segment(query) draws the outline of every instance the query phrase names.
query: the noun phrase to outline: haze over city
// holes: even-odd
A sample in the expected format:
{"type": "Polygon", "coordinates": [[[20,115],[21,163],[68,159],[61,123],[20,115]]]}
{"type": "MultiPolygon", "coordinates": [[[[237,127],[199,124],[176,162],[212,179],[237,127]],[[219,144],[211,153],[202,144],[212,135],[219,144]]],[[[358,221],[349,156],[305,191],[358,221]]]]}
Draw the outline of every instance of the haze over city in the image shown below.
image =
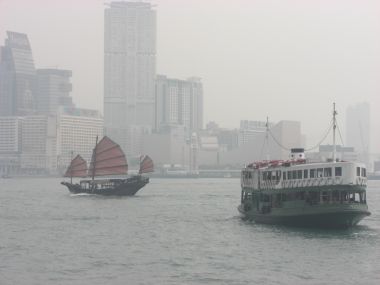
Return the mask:
{"type": "MultiPolygon", "coordinates": [[[[380,153],[380,139],[377,130],[380,126],[380,119],[376,107],[380,105],[380,85],[378,80],[380,73],[380,3],[375,1],[174,1],[150,1],[157,7],[157,73],[183,79],[193,76],[202,78],[204,93],[204,123],[215,121],[222,127],[237,128],[240,119],[263,120],[269,115],[271,121],[290,120],[301,121],[303,133],[307,135],[307,145],[314,145],[321,137],[331,119],[332,102],[336,102],[339,114],[338,119],[341,129],[345,131],[345,110],[350,105],[367,101],[371,107],[371,152],[380,153]]],[[[98,109],[103,113],[104,10],[107,6],[105,1],[42,1],[0,0],[0,43],[4,42],[7,30],[16,31],[28,34],[36,65],[42,68],[55,67],[72,70],[73,101],[81,107],[98,109]]]]}
{"type": "Polygon", "coordinates": [[[380,16],[380,0],[0,0],[0,284],[92,284],[236,284],[379,284],[380,260],[380,16]]]}

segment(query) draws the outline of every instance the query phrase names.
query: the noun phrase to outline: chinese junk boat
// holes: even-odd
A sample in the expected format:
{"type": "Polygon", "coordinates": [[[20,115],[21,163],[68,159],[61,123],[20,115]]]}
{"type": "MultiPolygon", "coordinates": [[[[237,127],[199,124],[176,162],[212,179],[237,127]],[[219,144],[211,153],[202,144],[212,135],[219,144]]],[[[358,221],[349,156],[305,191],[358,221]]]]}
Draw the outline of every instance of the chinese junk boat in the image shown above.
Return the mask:
{"type": "Polygon", "coordinates": [[[95,177],[102,176],[113,176],[120,175],[127,176],[128,166],[125,155],[120,146],[105,135],[101,141],[95,145],[89,169],[85,160],[79,154],[73,159],[64,176],[71,178],[69,182],[61,182],[61,184],[67,186],[70,192],[76,194],[83,193],[105,195],[132,196],[149,182],[149,178],[142,175],[143,173],[153,172],[153,162],[148,155],[140,157],[140,167],[139,174],[130,177],[120,178],[94,179],[95,177]],[[91,179],[82,180],[75,184],[71,181],[73,177],[91,177],[91,179]]]}
{"type": "Polygon", "coordinates": [[[366,200],[366,189],[367,181],[365,165],[361,163],[341,161],[336,159],[335,148],[335,138],[336,114],[334,105],[334,116],[333,121],[334,131],[333,158],[325,162],[310,163],[306,161],[303,148],[292,149],[290,160],[263,161],[249,164],[241,171],[241,202],[238,209],[245,217],[259,223],[311,227],[336,228],[346,228],[355,225],[366,216],[370,215],[366,200]]]}

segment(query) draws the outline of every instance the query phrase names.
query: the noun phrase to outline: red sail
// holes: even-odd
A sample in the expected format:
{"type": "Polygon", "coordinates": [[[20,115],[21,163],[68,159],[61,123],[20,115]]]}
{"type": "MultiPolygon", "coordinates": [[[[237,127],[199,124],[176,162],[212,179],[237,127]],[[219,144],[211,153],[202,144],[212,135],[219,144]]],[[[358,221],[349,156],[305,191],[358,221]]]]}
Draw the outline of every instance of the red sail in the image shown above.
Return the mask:
{"type": "Polygon", "coordinates": [[[105,135],[100,142],[96,146],[94,150],[89,169],[88,176],[93,176],[116,175],[127,174],[128,168],[127,161],[124,153],[119,145],[114,142],[105,135]]]}
{"type": "Polygon", "coordinates": [[[85,160],[79,155],[77,155],[72,161],[65,174],[64,177],[85,177],[87,174],[87,164],[85,160]]]}
{"type": "Polygon", "coordinates": [[[140,158],[140,167],[139,174],[151,172],[154,172],[154,167],[152,159],[149,156],[145,155],[140,158]]]}

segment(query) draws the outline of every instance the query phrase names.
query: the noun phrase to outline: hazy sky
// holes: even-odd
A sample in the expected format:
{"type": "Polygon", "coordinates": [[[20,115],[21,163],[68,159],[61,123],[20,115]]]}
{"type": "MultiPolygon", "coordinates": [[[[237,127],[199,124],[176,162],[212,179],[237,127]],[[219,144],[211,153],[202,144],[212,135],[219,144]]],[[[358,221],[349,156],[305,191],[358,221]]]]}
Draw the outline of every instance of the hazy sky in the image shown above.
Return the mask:
{"type": "MultiPolygon", "coordinates": [[[[226,127],[237,127],[240,119],[264,120],[268,115],[273,122],[284,119],[301,121],[309,145],[313,145],[320,139],[330,120],[332,103],[337,102],[340,124],[343,131],[345,127],[345,110],[348,105],[366,101],[371,104],[372,153],[380,151],[380,1],[374,0],[233,0],[156,0],[150,2],[157,5],[157,73],[183,79],[192,76],[201,76],[204,86],[205,122],[212,120],[226,127]]],[[[3,45],[6,30],[27,33],[31,42],[36,68],[55,67],[73,70],[73,99],[79,107],[102,109],[103,97],[103,25],[104,0],[0,0],[0,41],[3,45]]]]}

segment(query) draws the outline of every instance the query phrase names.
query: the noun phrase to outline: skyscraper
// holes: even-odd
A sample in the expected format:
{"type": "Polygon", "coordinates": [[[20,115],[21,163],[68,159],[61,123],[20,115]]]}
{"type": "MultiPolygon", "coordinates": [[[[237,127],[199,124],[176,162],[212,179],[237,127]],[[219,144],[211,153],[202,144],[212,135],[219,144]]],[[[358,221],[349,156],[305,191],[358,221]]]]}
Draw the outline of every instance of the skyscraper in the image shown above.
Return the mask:
{"type": "Polygon", "coordinates": [[[159,74],[156,80],[156,99],[155,126],[156,130],[160,130],[160,128],[172,125],[183,125],[188,139],[190,139],[193,132],[198,132],[203,126],[203,88],[201,80],[195,77],[190,78],[187,80],[171,79],[159,74]]]}
{"type": "Polygon", "coordinates": [[[70,93],[72,89],[72,85],[70,81],[72,74],[71,70],[49,69],[37,69],[37,89],[35,99],[36,97],[36,108],[39,114],[56,114],[60,106],[67,107],[74,107],[70,93]]]}
{"type": "Polygon", "coordinates": [[[370,145],[370,106],[367,102],[362,102],[348,107],[346,111],[346,145],[354,147],[356,152],[360,154],[359,160],[366,162],[368,164],[370,145]]]}
{"type": "Polygon", "coordinates": [[[104,113],[105,133],[119,143],[127,153],[131,154],[131,149],[136,149],[133,145],[136,140],[133,138],[136,128],[154,128],[154,109],[155,101],[154,97],[156,64],[156,13],[150,3],[140,2],[111,2],[109,8],[105,9],[104,64],[104,113]]]}
{"type": "Polygon", "coordinates": [[[30,115],[35,112],[35,92],[36,76],[31,47],[27,35],[25,34],[8,31],[4,46],[1,47],[0,64],[0,116],[9,116],[30,115]]]}

